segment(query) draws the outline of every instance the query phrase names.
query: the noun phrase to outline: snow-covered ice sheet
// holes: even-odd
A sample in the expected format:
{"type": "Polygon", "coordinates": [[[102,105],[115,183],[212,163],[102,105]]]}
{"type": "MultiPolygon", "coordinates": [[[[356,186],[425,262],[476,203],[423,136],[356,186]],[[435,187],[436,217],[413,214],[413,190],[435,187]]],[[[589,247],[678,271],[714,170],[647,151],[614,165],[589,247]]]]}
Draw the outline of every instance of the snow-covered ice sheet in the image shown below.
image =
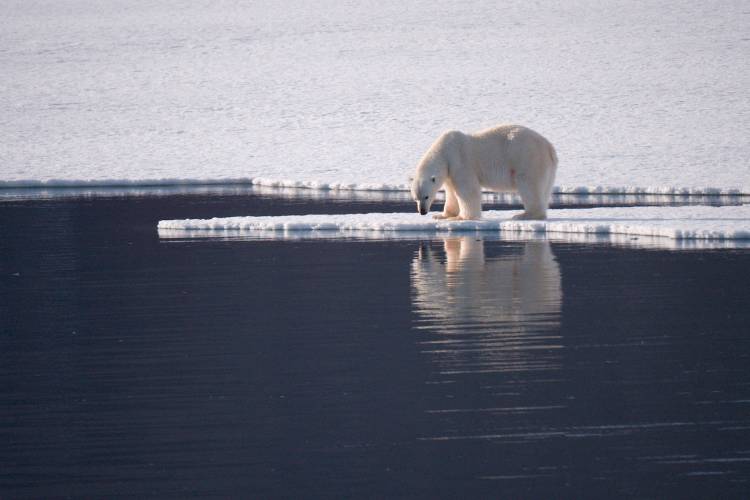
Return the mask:
{"type": "Polygon", "coordinates": [[[529,233],[535,235],[574,235],[593,236],[642,237],[697,242],[745,242],[750,239],[750,205],[723,207],[692,206],[678,207],[645,207],[574,209],[551,210],[546,221],[516,221],[509,218],[520,211],[485,211],[481,221],[443,221],[413,213],[383,213],[324,215],[305,215],[173,220],[161,220],[158,225],[160,236],[167,238],[213,234],[222,236],[236,231],[243,234],[285,234],[297,232],[309,232],[328,237],[334,237],[370,233],[379,237],[414,232],[426,234],[464,234],[473,232],[509,234],[529,233]]]}
{"type": "Polygon", "coordinates": [[[81,1],[5,0],[0,7],[0,186],[111,185],[165,185],[214,182],[331,189],[396,189],[403,186],[423,151],[445,129],[472,131],[503,122],[519,122],[540,131],[555,144],[561,161],[557,182],[558,192],[750,193],[750,115],[748,53],[750,22],[743,2],[686,0],[679,3],[576,0],[563,2],[510,0],[501,7],[489,0],[352,2],[295,0],[288,2],[181,2],[177,0],[87,2],[81,1]]]}

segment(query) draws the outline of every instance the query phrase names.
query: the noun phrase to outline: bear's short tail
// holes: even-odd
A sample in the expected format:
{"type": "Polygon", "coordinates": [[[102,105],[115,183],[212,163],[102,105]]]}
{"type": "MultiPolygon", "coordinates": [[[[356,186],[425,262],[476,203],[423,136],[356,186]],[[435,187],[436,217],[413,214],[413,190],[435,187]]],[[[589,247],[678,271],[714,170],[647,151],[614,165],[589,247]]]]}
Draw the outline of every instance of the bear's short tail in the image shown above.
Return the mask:
{"type": "Polygon", "coordinates": [[[548,143],[548,153],[550,157],[551,161],[555,168],[558,166],[558,159],[556,151],[554,147],[551,143],[548,143]]]}

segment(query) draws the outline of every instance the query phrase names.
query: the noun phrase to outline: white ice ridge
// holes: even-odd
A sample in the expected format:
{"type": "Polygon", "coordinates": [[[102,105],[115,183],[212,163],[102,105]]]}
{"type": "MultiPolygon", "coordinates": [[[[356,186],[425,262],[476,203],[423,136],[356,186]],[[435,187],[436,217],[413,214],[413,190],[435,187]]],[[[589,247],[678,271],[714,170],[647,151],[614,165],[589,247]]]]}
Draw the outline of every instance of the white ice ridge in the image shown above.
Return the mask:
{"type": "MultiPolygon", "coordinates": [[[[263,187],[305,189],[324,191],[350,192],[408,192],[410,187],[406,184],[368,182],[360,183],[312,181],[285,179],[273,179],[258,177],[220,177],[216,178],[154,178],[132,179],[124,178],[86,179],[42,179],[0,180],[0,189],[25,188],[57,188],[134,187],[215,186],[250,185],[263,187]]],[[[591,194],[618,195],[625,194],[630,195],[717,196],[737,196],[750,195],[750,186],[738,187],[686,186],[648,186],[626,185],[619,186],[593,185],[556,185],[553,192],[557,194],[591,195],[591,194]]]]}
{"type": "Polygon", "coordinates": [[[353,232],[402,232],[413,231],[443,233],[456,233],[478,231],[510,233],[609,235],[619,235],[670,238],[677,240],[750,240],[750,205],[739,206],[627,207],[550,210],[546,221],[523,221],[509,220],[519,211],[486,211],[480,221],[450,221],[438,220],[415,213],[373,213],[361,214],[236,217],[205,219],[165,220],[158,222],[159,230],[183,230],[219,232],[243,231],[260,232],[279,232],[304,231],[342,233],[353,232]]]}

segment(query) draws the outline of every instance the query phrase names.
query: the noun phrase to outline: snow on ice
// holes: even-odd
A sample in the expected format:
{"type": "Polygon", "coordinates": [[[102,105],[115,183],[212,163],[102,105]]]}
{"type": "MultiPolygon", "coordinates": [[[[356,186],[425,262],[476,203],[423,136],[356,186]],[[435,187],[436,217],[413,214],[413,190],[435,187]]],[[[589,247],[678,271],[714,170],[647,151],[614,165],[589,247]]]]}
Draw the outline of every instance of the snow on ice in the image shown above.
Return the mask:
{"type": "Polygon", "coordinates": [[[473,232],[511,234],[605,236],[658,238],[685,241],[718,242],[744,242],[750,239],[750,205],[717,207],[703,206],[663,207],[618,207],[550,210],[548,221],[521,221],[509,220],[517,211],[487,211],[479,221],[451,221],[437,220],[414,213],[382,213],[327,215],[304,215],[173,220],[161,220],[158,225],[160,236],[164,238],[196,236],[225,236],[233,232],[245,235],[283,236],[289,233],[314,233],[319,236],[332,237],[345,237],[352,234],[367,234],[379,237],[399,236],[412,232],[435,234],[464,234],[473,232]]]}
{"type": "Polygon", "coordinates": [[[6,0],[0,8],[0,187],[159,185],[232,183],[339,190],[401,190],[423,151],[446,128],[473,131],[502,122],[524,123],[553,141],[560,157],[557,192],[719,194],[750,193],[750,158],[747,42],[750,32],[742,3],[686,0],[676,9],[672,4],[577,0],[566,2],[507,1],[502,8],[487,0],[354,3],[331,1],[188,3],[169,0],[135,3],[119,0],[97,4],[81,1],[6,0]]]}

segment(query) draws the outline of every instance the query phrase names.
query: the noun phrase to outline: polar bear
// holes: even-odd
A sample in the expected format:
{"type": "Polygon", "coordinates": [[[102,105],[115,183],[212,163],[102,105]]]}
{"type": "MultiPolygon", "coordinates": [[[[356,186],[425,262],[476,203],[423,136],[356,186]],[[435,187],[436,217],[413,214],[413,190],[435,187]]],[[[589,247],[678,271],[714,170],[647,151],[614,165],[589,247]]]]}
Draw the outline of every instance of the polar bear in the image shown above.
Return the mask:
{"type": "Polygon", "coordinates": [[[412,197],[416,201],[418,212],[423,215],[427,214],[440,187],[445,187],[445,205],[442,214],[434,215],[436,219],[463,220],[481,218],[481,188],[494,191],[518,191],[526,211],[515,216],[514,219],[545,219],[552,190],[558,162],[555,150],[551,143],[540,134],[526,127],[518,125],[501,125],[473,134],[466,134],[459,131],[449,131],[441,135],[419,162],[411,188],[412,197]]]}

